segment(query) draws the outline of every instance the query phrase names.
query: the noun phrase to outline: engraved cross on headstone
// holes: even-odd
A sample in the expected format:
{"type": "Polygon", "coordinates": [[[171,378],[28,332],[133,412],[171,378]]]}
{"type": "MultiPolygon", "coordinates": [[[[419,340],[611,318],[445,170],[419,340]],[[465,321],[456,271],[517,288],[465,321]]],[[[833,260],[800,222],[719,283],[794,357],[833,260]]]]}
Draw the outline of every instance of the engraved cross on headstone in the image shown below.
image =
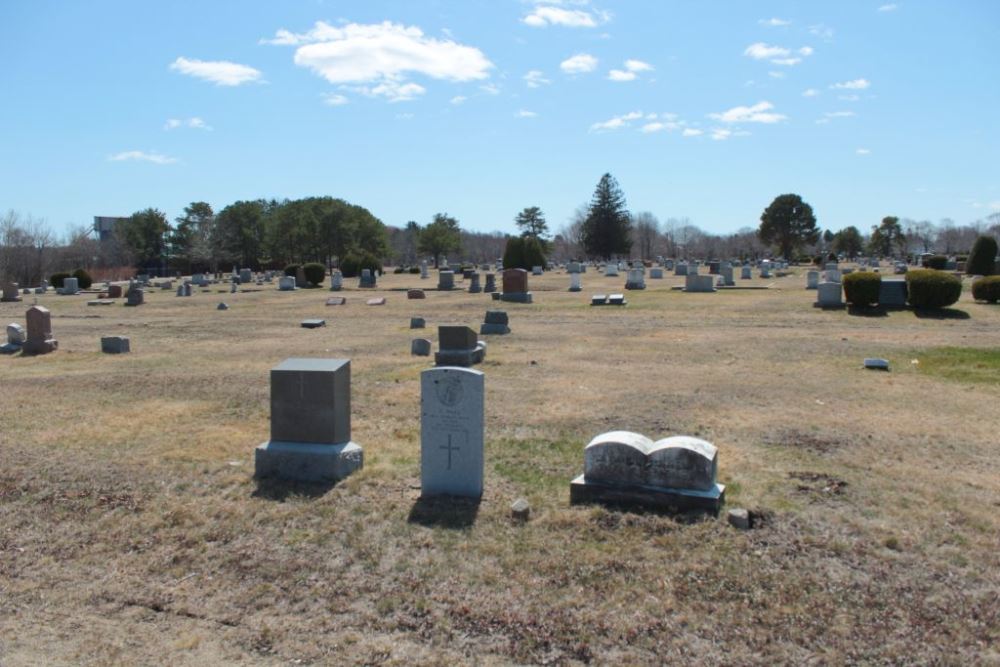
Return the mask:
{"type": "Polygon", "coordinates": [[[446,470],[452,470],[452,452],[461,450],[457,445],[452,445],[452,435],[450,434],[446,437],[448,437],[448,444],[440,446],[440,449],[447,451],[448,455],[448,462],[446,470]]]}

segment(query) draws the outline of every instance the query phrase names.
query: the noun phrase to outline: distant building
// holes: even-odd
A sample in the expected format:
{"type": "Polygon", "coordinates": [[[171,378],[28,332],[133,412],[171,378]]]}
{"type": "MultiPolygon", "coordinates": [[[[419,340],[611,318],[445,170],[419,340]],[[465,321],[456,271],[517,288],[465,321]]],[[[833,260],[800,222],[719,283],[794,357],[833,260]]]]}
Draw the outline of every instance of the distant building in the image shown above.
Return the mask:
{"type": "Polygon", "coordinates": [[[116,225],[120,221],[128,219],[127,217],[94,216],[94,230],[99,241],[105,241],[111,239],[116,225]]]}

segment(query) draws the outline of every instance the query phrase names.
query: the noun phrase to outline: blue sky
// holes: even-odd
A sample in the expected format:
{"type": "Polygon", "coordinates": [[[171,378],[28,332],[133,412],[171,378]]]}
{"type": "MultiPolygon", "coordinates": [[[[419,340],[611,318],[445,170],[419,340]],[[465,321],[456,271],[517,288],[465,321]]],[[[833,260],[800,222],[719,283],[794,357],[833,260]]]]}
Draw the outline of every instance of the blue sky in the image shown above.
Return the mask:
{"type": "Polygon", "coordinates": [[[173,2],[1,0],[0,208],[45,218],[56,231],[91,223],[93,215],[125,215],[152,205],[174,219],[188,202],[205,199],[218,210],[238,199],[332,195],[365,206],[387,224],[426,223],[437,211],[447,211],[469,229],[514,231],[513,217],[522,207],[538,205],[557,230],[589,196],[606,170],[618,178],[632,211],[650,210],[661,219],[685,216],[707,231],[721,233],[759,224],[759,214],[777,194],[796,192],[813,205],[821,228],[870,227],[886,215],[965,223],[1000,210],[1000,2],[867,1],[805,2],[439,0],[434,2],[236,1],[173,2]]]}

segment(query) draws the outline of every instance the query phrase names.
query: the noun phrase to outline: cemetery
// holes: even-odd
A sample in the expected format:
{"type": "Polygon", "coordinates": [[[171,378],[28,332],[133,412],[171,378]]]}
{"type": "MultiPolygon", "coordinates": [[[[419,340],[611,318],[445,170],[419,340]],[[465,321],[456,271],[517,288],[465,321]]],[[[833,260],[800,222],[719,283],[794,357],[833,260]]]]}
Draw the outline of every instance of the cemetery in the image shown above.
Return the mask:
{"type": "MultiPolygon", "coordinates": [[[[946,629],[933,655],[975,655],[997,626],[995,591],[998,480],[996,424],[982,410],[1000,397],[1000,310],[964,289],[957,303],[939,314],[899,305],[895,290],[888,309],[816,308],[817,292],[848,300],[841,283],[818,276],[817,289],[805,289],[812,267],[792,265],[785,276],[739,280],[752,289],[687,293],[692,281],[720,279],[705,268],[678,276],[672,271],[628,294],[627,308],[590,308],[592,291],[568,292],[566,267],[505,279],[504,293],[533,293],[533,300],[498,303],[452,272],[452,289],[427,289],[417,274],[384,272],[371,287],[344,281],[325,320],[314,317],[330,300],[324,290],[271,288],[226,294],[230,310],[220,314],[215,291],[179,299],[151,284],[133,298],[142,307],[104,309],[88,317],[87,295],[43,294],[0,304],[12,353],[0,357],[3,432],[0,501],[4,617],[45,618],[49,608],[101,629],[63,644],[63,650],[105,655],[155,623],[165,634],[150,644],[173,656],[324,661],[344,650],[363,663],[382,645],[414,657],[491,655],[501,662],[644,660],[699,648],[715,659],[753,662],[761,654],[781,660],[806,647],[849,645],[872,659],[900,658],[930,618],[946,629]],[[738,638],[731,633],[752,619],[760,638],[738,638]],[[428,644],[423,632],[452,636],[447,645],[428,644]],[[886,361],[886,373],[865,372],[872,361],[886,361]],[[417,289],[423,301],[400,298],[417,289]]],[[[589,267],[586,289],[621,299],[626,277],[589,267]]],[[[40,625],[19,628],[26,638],[47,636],[40,625]]]]}

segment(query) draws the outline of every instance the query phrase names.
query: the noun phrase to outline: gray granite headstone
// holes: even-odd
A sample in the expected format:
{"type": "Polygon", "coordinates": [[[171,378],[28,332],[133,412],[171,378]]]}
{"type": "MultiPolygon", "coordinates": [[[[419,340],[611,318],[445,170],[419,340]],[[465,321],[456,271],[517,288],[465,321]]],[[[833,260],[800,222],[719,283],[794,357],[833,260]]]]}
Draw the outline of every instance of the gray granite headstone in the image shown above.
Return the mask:
{"type": "Polygon", "coordinates": [[[9,323],[6,328],[7,338],[8,343],[20,346],[26,341],[26,335],[25,330],[19,323],[9,323]]]}
{"type": "Polygon", "coordinates": [[[63,286],[60,293],[66,295],[76,295],[79,291],[78,279],[74,277],[68,277],[63,279],[63,286]]]}
{"type": "Polygon", "coordinates": [[[483,291],[486,293],[495,293],[496,289],[495,274],[491,273],[487,273],[485,276],[486,282],[483,291]]]}
{"type": "Polygon", "coordinates": [[[410,322],[410,329],[420,329],[425,328],[426,324],[424,318],[420,317],[411,317],[410,322]]]}
{"type": "Polygon", "coordinates": [[[247,268],[239,270],[239,280],[241,284],[248,284],[253,282],[253,277],[251,269],[247,268]]]}
{"type": "Polygon", "coordinates": [[[343,276],[341,270],[334,270],[331,274],[331,284],[330,291],[340,291],[342,288],[343,280],[343,276]]]}
{"type": "Polygon", "coordinates": [[[439,275],[438,290],[450,290],[454,289],[454,272],[446,269],[439,271],[439,275]]]}
{"type": "Polygon", "coordinates": [[[114,354],[130,353],[130,341],[128,337],[122,336],[101,337],[101,350],[103,353],[114,354]]]}
{"type": "Polygon", "coordinates": [[[817,289],[819,282],[819,272],[815,270],[811,270],[807,272],[807,282],[806,289],[817,289]]]}
{"type": "Polygon", "coordinates": [[[582,275],[579,271],[570,273],[570,283],[569,292],[578,292],[582,290],[581,275],[582,275]]]}
{"type": "Polygon", "coordinates": [[[58,343],[53,337],[51,326],[51,314],[47,308],[40,306],[33,306],[27,310],[26,317],[27,329],[26,340],[23,346],[23,353],[27,355],[46,354],[58,349],[58,343]]]}
{"type": "Polygon", "coordinates": [[[411,355],[420,356],[429,356],[432,349],[432,342],[428,339],[421,339],[413,339],[411,343],[411,355]]]}
{"type": "Polygon", "coordinates": [[[643,270],[633,268],[635,269],[628,269],[625,289],[632,290],[641,290],[646,288],[643,270]]]}
{"type": "Polygon", "coordinates": [[[752,279],[752,266],[746,265],[741,268],[741,280],[747,280],[752,279]]]}
{"type": "Polygon", "coordinates": [[[820,282],[817,288],[817,300],[815,305],[819,307],[837,307],[842,306],[842,285],[838,282],[820,282]]]}
{"type": "Polygon", "coordinates": [[[421,376],[421,490],[424,497],[447,495],[480,498],[483,491],[484,461],[484,373],[475,370],[451,367],[438,367],[422,371],[421,376]]]}
{"type": "Polygon", "coordinates": [[[686,275],[684,292],[715,292],[715,278],[711,275],[700,275],[690,272],[686,275]]]}
{"type": "Polygon", "coordinates": [[[291,291],[296,289],[296,279],[291,276],[282,276],[279,278],[278,289],[281,291],[291,291]]]}
{"type": "Polygon", "coordinates": [[[905,280],[887,280],[883,279],[880,284],[879,297],[879,305],[886,308],[902,308],[906,306],[908,292],[905,280]]]}

